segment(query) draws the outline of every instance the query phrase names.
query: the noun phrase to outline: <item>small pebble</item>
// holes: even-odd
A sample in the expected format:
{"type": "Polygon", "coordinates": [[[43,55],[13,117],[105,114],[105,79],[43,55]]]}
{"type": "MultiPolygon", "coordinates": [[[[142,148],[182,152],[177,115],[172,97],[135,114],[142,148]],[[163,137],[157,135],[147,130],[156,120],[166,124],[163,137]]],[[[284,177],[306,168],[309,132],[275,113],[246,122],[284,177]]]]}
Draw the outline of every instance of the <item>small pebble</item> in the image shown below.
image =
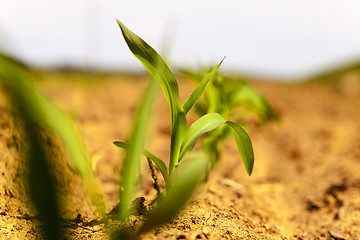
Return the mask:
{"type": "Polygon", "coordinates": [[[329,231],[330,236],[334,239],[337,240],[345,240],[345,237],[338,232],[336,231],[329,231]]]}

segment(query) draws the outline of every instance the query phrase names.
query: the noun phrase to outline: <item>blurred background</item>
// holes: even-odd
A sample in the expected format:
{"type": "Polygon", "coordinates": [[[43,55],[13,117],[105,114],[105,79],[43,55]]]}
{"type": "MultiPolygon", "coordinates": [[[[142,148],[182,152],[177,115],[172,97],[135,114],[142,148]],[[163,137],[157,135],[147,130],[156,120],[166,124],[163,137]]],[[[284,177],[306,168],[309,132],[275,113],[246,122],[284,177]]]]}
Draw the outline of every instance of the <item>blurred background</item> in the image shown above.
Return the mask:
{"type": "Polygon", "coordinates": [[[151,1],[80,0],[74,1],[66,0],[58,1],[36,0],[29,1],[15,0],[0,0],[0,49],[12,54],[35,67],[72,68],[81,68],[101,70],[110,70],[143,71],[143,67],[129,52],[115,20],[118,19],[159,51],[169,49],[169,59],[174,66],[188,67],[200,64],[215,64],[226,56],[222,69],[230,71],[262,76],[273,76],[286,79],[304,77],[336,66],[350,64],[358,60],[360,53],[360,2],[355,0],[336,1],[322,0],[314,1],[258,0],[252,1],[234,0],[220,1],[204,0],[192,1],[188,0],[176,1],[157,0],[151,1]]]}

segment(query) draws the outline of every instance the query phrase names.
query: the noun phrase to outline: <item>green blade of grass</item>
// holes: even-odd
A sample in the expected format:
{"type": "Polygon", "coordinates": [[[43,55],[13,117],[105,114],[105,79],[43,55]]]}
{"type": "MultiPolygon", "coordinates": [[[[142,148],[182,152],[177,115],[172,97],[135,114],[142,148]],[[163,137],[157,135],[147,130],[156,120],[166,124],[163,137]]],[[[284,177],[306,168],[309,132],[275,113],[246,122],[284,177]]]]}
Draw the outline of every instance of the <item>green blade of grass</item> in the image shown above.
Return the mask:
{"type": "Polygon", "coordinates": [[[200,98],[205,89],[205,88],[216,72],[225,58],[213,69],[213,70],[206,75],[204,79],[200,82],[196,88],[192,93],[183,106],[185,113],[187,114],[190,110],[196,103],[200,98]]]}
{"type": "Polygon", "coordinates": [[[252,174],[254,163],[254,156],[252,144],[250,139],[246,132],[239,126],[233,122],[229,121],[225,122],[230,126],[233,131],[233,132],[239,152],[245,167],[246,171],[250,177],[251,173],[252,174]]]}
{"type": "Polygon", "coordinates": [[[165,197],[161,199],[158,205],[154,210],[147,218],[142,226],[139,231],[140,233],[148,231],[153,228],[165,223],[169,221],[175,217],[191,199],[195,191],[204,177],[207,167],[207,161],[202,157],[197,156],[186,160],[186,164],[179,171],[179,173],[176,177],[173,185],[169,188],[165,197]]]}
{"type": "MultiPolygon", "coordinates": [[[[159,158],[154,155],[150,152],[148,150],[144,149],[142,152],[142,154],[151,159],[157,166],[162,174],[164,179],[166,183],[169,181],[169,177],[168,175],[166,166],[164,162],[159,158]]],[[[129,148],[129,144],[124,142],[118,141],[114,141],[113,144],[118,147],[125,149],[127,149],[129,148]]]]}
{"type": "Polygon", "coordinates": [[[83,144],[76,130],[68,116],[61,111],[38,91],[29,80],[33,80],[35,77],[32,73],[19,62],[4,55],[0,54],[0,73],[1,79],[12,88],[17,99],[22,106],[23,114],[29,119],[40,126],[52,131],[59,136],[69,156],[69,163],[83,180],[92,201],[99,214],[104,214],[107,210],[105,203],[100,190],[97,185],[96,181],[88,161],[88,157],[83,144]]]}
{"type": "Polygon", "coordinates": [[[121,220],[125,220],[128,216],[130,212],[130,205],[140,175],[139,171],[140,167],[140,155],[143,149],[144,142],[146,131],[148,121],[153,100],[155,95],[156,89],[156,83],[152,78],[150,83],[142,100],[139,108],[137,118],[136,116],[126,158],[123,163],[121,182],[122,190],[120,195],[119,216],[121,220]]]}
{"type": "Polygon", "coordinates": [[[172,175],[179,156],[180,146],[183,136],[186,130],[186,114],[180,102],[178,85],[170,70],[162,58],[155,50],[118,20],[117,21],[118,25],[119,25],[125,40],[129,48],[134,55],[145,67],[153,78],[157,80],[160,84],[170,107],[171,117],[171,145],[169,169],[169,175],[171,178],[172,175]]]}
{"type": "Polygon", "coordinates": [[[197,141],[201,135],[205,133],[213,130],[217,128],[226,122],[226,121],[220,114],[216,113],[210,113],[205,115],[192,124],[186,132],[181,146],[180,153],[179,162],[181,162],[186,156],[188,154],[192,151],[197,141]]]}

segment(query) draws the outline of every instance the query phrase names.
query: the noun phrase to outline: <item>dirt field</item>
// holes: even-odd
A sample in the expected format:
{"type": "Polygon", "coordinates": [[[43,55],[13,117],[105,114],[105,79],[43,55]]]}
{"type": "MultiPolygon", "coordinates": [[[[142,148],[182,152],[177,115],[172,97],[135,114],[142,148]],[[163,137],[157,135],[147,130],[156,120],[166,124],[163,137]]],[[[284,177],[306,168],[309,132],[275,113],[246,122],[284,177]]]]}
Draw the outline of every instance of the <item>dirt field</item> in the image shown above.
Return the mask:
{"type": "MultiPolygon", "coordinates": [[[[360,239],[360,93],[352,91],[343,91],[342,86],[311,83],[301,84],[287,84],[258,81],[251,84],[263,94],[280,114],[282,122],[252,128],[249,132],[255,150],[255,167],[252,177],[247,176],[237,152],[234,140],[230,139],[224,145],[224,153],[219,165],[190,206],[174,222],[141,236],[144,239],[360,239]]],[[[132,118],[138,99],[145,85],[145,78],[113,76],[93,77],[87,81],[76,75],[46,74],[46,80],[37,83],[44,93],[53,99],[74,118],[84,138],[91,157],[91,163],[100,183],[110,208],[116,204],[118,196],[119,163],[125,152],[111,145],[113,140],[126,140],[131,129],[132,118]]],[[[22,153],[24,141],[19,135],[14,114],[1,95],[0,102],[0,174],[0,239],[37,239],[40,233],[39,224],[26,196],[22,179],[26,174],[22,153]]],[[[53,151],[52,161],[57,170],[62,191],[63,209],[62,217],[70,239],[106,239],[104,226],[93,221],[96,217],[80,181],[67,165],[64,155],[56,139],[49,137],[48,144],[53,151]]],[[[152,137],[147,144],[148,149],[165,160],[169,153],[170,126],[168,106],[160,91],[151,128],[152,137]]],[[[155,194],[147,171],[143,186],[139,193],[149,200],[155,194]]],[[[179,82],[181,99],[186,99],[194,86],[184,79],[179,82]]]]}

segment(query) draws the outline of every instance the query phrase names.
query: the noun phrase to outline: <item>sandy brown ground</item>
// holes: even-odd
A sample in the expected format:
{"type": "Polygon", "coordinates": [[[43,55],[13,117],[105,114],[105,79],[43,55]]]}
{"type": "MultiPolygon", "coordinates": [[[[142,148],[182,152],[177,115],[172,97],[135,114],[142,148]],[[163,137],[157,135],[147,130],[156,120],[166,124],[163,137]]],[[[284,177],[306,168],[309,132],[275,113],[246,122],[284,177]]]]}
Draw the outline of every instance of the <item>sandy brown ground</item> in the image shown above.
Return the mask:
{"type": "MultiPolygon", "coordinates": [[[[249,133],[255,149],[255,167],[252,177],[247,177],[234,143],[230,138],[224,145],[224,154],[218,167],[190,206],[172,223],[144,235],[141,239],[360,239],[360,95],[340,91],[336,86],[311,83],[303,84],[287,84],[264,82],[253,82],[254,87],[263,94],[280,114],[282,121],[261,127],[254,127],[249,133]]],[[[119,163],[124,153],[112,145],[112,140],[126,140],[131,129],[132,118],[138,99],[145,85],[145,78],[108,76],[102,77],[91,77],[86,81],[75,75],[46,74],[46,80],[36,83],[41,89],[71,115],[79,126],[91,156],[92,164],[110,207],[117,203],[119,163]]],[[[14,114],[4,100],[1,96],[0,107],[0,180],[0,239],[39,239],[39,224],[23,190],[22,177],[27,174],[21,153],[24,143],[18,132],[14,114]]],[[[80,181],[66,164],[64,155],[55,138],[49,137],[48,146],[54,149],[53,161],[58,173],[62,189],[61,198],[64,202],[63,219],[70,239],[107,239],[102,225],[85,225],[96,217],[80,181]]],[[[147,145],[150,150],[166,160],[169,153],[169,114],[164,97],[159,93],[151,129],[152,136],[147,145]]],[[[144,186],[138,195],[144,194],[149,200],[154,194],[149,177],[145,177],[144,186]]],[[[182,99],[187,98],[193,87],[191,83],[183,80],[179,82],[182,99]]]]}

